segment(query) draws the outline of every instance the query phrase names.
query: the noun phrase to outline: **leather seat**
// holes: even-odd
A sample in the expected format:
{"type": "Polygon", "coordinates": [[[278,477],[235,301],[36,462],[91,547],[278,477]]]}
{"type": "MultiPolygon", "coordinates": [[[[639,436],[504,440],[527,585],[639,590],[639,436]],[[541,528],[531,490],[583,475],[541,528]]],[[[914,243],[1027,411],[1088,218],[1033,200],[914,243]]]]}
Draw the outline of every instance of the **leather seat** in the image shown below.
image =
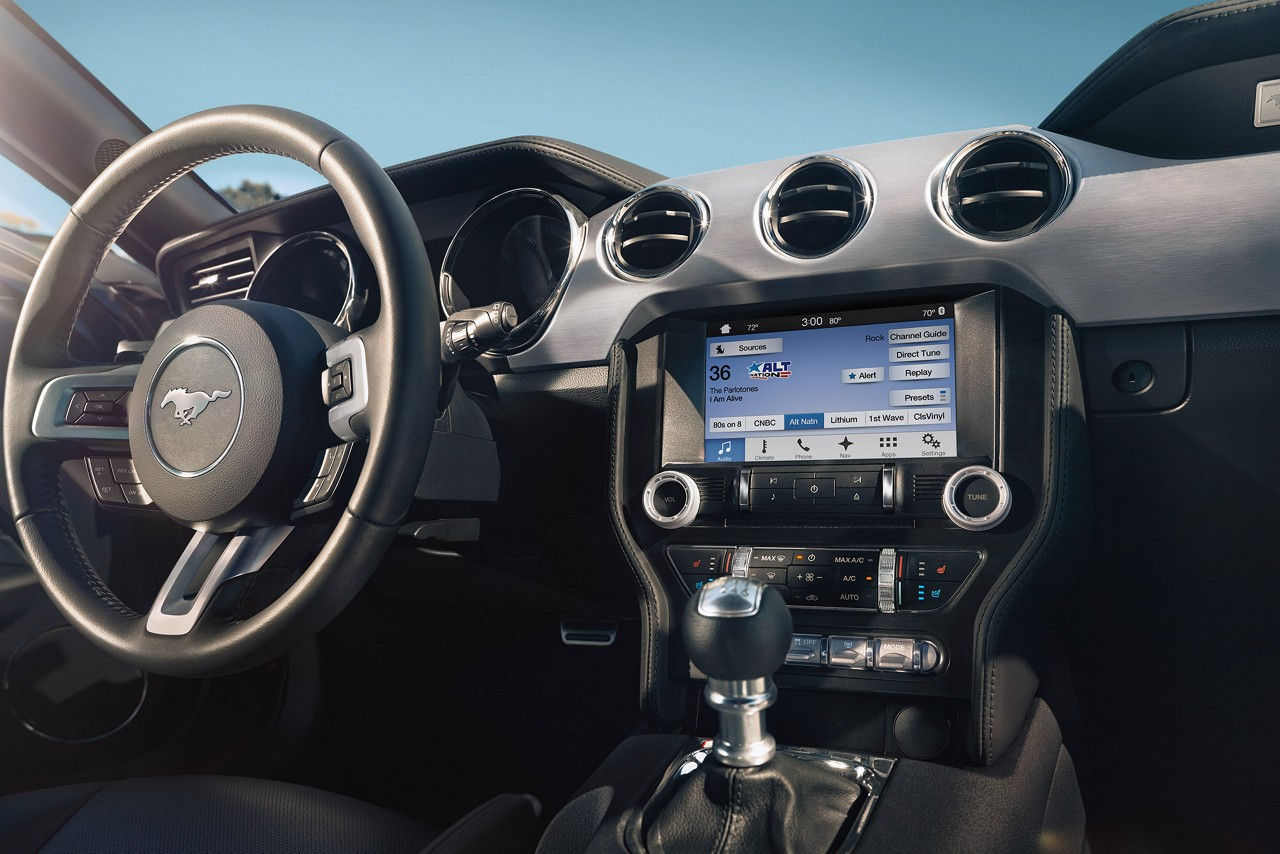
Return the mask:
{"type": "Polygon", "coordinates": [[[254,851],[263,854],[293,854],[303,852],[378,852],[382,854],[460,854],[464,852],[511,854],[532,851],[540,806],[532,796],[507,794],[491,799],[442,832],[385,809],[325,791],[277,781],[223,776],[187,776],[126,779],[122,781],[67,786],[0,797],[0,849],[6,852],[204,852],[254,851]]]}

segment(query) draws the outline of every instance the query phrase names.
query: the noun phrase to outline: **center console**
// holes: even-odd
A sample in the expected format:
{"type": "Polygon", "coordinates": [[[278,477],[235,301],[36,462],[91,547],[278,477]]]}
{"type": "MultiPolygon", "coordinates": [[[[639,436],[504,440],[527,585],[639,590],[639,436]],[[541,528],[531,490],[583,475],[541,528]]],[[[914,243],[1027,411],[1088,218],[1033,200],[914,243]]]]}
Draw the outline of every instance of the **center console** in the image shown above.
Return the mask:
{"type": "Polygon", "coordinates": [[[673,619],[690,597],[719,576],[747,578],[773,587],[790,607],[795,627],[790,650],[775,679],[791,699],[774,717],[827,742],[818,746],[955,762],[991,762],[1012,741],[1036,692],[1037,662],[1085,535],[1086,455],[1071,329],[1063,317],[993,286],[929,293],[896,305],[768,303],[657,319],[638,338],[616,345],[611,369],[615,466],[612,479],[615,524],[645,597],[644,710],[660,728],[683,722],[705,731],[711,718],[696,696],[703,675],[690,661],[673,619]]]}

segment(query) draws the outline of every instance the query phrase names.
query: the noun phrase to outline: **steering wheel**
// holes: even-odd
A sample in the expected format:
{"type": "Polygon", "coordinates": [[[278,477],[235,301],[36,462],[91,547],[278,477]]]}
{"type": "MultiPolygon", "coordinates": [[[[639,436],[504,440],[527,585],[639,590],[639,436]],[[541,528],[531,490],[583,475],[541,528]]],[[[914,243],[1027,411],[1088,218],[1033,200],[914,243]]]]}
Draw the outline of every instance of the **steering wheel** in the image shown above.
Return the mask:
{"type": "Polygon", "coordinates": [[[364,150],[329,125],[295,112],[261,105],[208,110],[174,122],[130,146],[84,193],[54,236],[32,282],[13,340],[4,404],[4,463],[17,531],[44,588],[70,623],[111,655],[147,671],[176,676],[205,676],[245,669],[275,658],[334,618],[358,592],[388,548],[414,495],[432,434],[440,379],[438,299],[425,247],[408,207],[388,176],[364,150]],[[202,163],[236,153],[267,153],[290,157],[318,171],[334,186],[376,274],[382,305],[374,324],[353,334],[314,317],[277,305],[230,301],[198,306],[163,327],[141,365],[80,364],[67,352],[71,331],[99,260],[142,207],[165,187],[202,163]],[[171,518],[194,529],[194,535],[145,616],[125,605],[94,570],[75,534],[60,480],[60,470],[92,453],[131,457],[140,487],[171,518]],[[226,581],[259,571],[292,529],[309,496],[330,491],[353,446],[366,444],[363,464],[347,502],[311,565],[270,606],[242,619],[219,618],[208,606],[226,581]],[[120,393],[130,389],[126,427],[88,426],[68,418],[68,407],[120,393]]]}

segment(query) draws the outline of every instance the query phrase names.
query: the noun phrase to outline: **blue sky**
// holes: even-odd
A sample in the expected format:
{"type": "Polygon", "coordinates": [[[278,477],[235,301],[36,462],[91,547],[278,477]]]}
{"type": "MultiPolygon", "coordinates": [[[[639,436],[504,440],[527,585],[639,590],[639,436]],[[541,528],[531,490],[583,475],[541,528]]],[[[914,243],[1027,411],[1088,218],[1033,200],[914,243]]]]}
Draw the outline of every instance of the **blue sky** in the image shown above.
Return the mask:
{"type": "MultiPolygon", "coordinates": [[[[278,104],[316,115],[348,133],[386,165],[477,142],[527,132],[578,141],[672,176],[860,143],[1007,123],[1035,124],[1093,68],[1142,27],[1182,4],[1155,0],[1002,0],[846,0],[842,2],[727,2],[723,0],[600,0],[357,2],[262,0],[119,0],[87,11],[79,0],[17,0],[26,11],[154,128],[206,106],[251,102],[278,104]]],[[[216,162],[201,172],[217,187],[250,176],[292,193],[316,183],[306,169],[272,157],[235,157],[216,162]]],[[[12,203],[12,168],[0,169],[0,211],[12,203]]]]}

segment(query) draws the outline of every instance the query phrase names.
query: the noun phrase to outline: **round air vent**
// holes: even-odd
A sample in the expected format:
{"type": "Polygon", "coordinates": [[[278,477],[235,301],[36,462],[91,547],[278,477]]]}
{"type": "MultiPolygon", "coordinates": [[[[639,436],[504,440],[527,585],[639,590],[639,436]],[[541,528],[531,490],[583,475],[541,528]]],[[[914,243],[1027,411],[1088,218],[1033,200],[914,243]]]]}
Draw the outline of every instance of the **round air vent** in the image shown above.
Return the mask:
{"type": "Polygon", "coordinates": [[[1044,136],[1023,131],[1002,131],[975,139],[953,155],[942,175],[937,200],[938,212],[954,226],[974,236],[992,240],[1010,240],[1028,235],[1052,221],[1063,209],[1071,194],[1073,182],[1071,170],[1061,150],[1044,136]]]}
{"type": "Polygon", "coordinates": [[[811,258],[829,254],[851,239],[867,220],[872,204],[871,186],[862,169],[849,161],[827,155],[819,155],[804,159],[790,166],[777,177],[766,193],[761,208],[761,227],[767,242],[777,250],[796,257],[811,258]]]}
{"type": "Polygon", "coordinates": [[[700,197],[684,189],[670,185],[659,185],[643,190],[624,202],[613,215],[604,235],[604,246],[608,260],[618,272],[633,278],[653,278],[669,272],[681,264],[694,250],[705,232],[709,219],[708,207],[700,197]]]}

